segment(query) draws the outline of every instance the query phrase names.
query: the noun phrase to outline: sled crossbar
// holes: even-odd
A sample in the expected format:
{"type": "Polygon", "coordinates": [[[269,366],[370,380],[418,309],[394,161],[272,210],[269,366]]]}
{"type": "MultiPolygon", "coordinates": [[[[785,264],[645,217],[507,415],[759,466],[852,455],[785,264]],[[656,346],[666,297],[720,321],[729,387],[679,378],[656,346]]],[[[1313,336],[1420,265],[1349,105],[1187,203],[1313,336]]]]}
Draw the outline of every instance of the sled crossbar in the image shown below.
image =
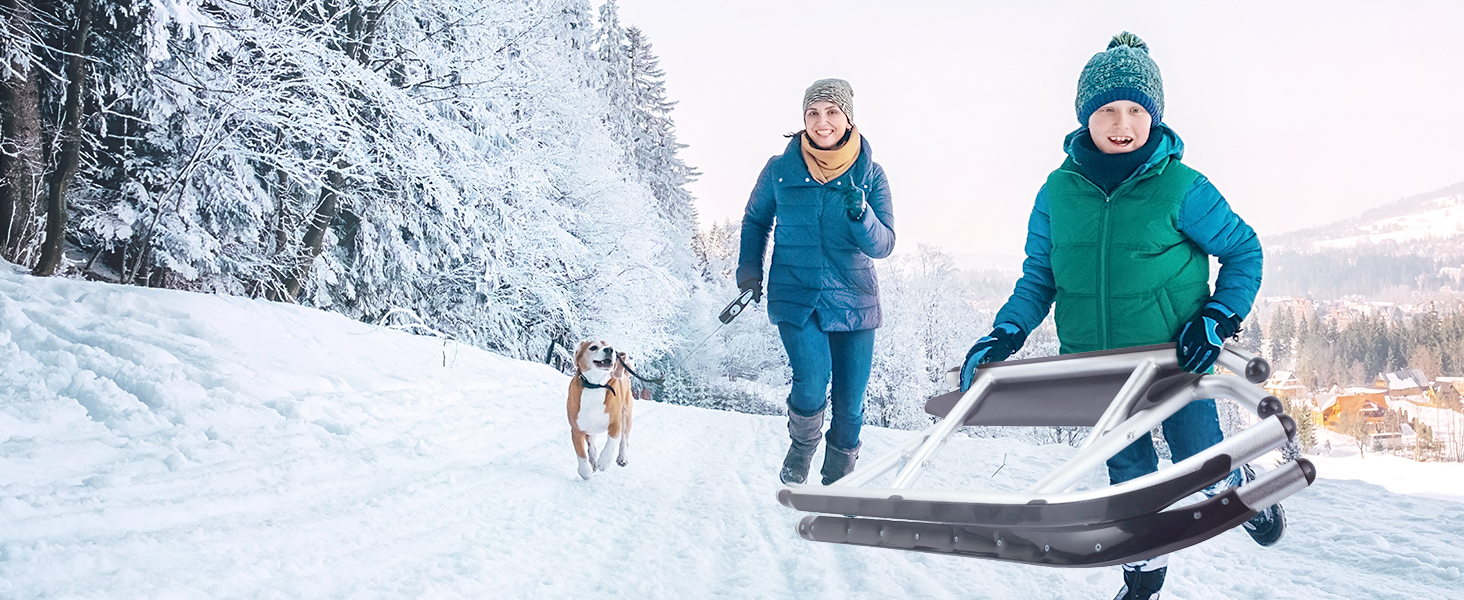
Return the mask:
{"type": "Polygon", "coordinates": [[[1303,458],[1270,472],[1243,487],[1227,490],[1201,503],[1174,509],[1174,504],[1224,479],[1231,471],[1296,438],[1296,424],[1282,412],[1281,402],[1255,385],[1270,376],[1266,361],[1227,345],[1217,363],[1238,375],[1191,375],[1178,367],[1173,343],[1135,348],[981,365],[969,390],[931,398],[926,410],[943,419],[894,450],[867,462],[831,486],[794,485],[778,490],[780,503],[802,511],[842,516],[806,516],[799,524],[799,535],[813,541],[884,547],[1058,566],[1100,566],[1147,558],[1202,542],[1254,516],[1256,512],[1310,484],[1316,472],[1303,458]],[[1093,429],[1075,456],[1022,492],[981,492],[913,489],[914,485],[955,430],[962,425],[1009,426],[1085,426],[1093,429]],[[1072,491],[1081,479],[1193,400],[1230,398],[1260,417],[1262,421],[1183,461],[1140,478],[1096,490],[1072,491]],[[870,486],[877,478],[894,473],[891,487],[870,486]]]}

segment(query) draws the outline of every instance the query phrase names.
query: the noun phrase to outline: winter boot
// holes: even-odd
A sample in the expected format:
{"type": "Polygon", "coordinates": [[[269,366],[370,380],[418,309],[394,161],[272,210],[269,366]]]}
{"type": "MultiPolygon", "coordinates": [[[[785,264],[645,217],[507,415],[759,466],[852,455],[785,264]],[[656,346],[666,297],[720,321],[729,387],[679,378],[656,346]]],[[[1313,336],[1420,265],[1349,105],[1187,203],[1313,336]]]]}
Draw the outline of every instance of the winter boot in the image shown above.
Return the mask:
{"type": "Polygon", "coordinates": [[[823,477],[823,485],[830,485],[852,472],[862,444],[857,445],[851,449],[838,449],[832,443],[828,443],[826,447],[825,458],[821,473],[823,477]]]}
{"type": "Polygon", "coordinates": [[[824,411],[820,410],[816,414],[806,416],[797,414],[790,408],[788,412],[789,421],[788,426],[791,442],[780,472],[780,480],[785,484],[801,484],[805,483],[817,445],[822,437],[822,428],[824,421],[824,411]]]}
{"type": "MultiPolygon", "coordinates": [[[[1260,545],[1264,547],[1273,545],[1281,538],[1285,528],[1285,518],[1284,511],[1280,503],[1276,503],[1259,512],[1252,518],[1242,525],[1248,534],[1260,545]]],[[[1248,464],[1241,466],[1245,483],[1249,483],[1256,478],[1253,470],[1248,464]]]]}
{"type": "Polygon", "coordinates": [[[1125,584],[1114,600],[1157,600],[1167,572],[1167,567],[1146,571],[1132,569],[1125,565],[1123,572],[1125,584]]]}

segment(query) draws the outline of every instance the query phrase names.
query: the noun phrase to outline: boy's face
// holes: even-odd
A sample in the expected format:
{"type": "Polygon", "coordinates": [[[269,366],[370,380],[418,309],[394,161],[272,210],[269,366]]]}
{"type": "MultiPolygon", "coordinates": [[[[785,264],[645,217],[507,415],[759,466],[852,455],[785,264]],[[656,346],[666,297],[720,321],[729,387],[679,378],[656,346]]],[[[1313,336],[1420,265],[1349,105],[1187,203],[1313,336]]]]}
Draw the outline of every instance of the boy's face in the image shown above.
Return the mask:
{"type": "Polygon", "coordinates": [[[1152,119],[1149,113],[1139,104],[1126,100],[1119,100],[1106,104],[1098,109],[1090,116],[1088,124],[1090,135],[1096,147],[1105,154],[1128,153],[1143,146],[1148,138],[1152,119]]]}

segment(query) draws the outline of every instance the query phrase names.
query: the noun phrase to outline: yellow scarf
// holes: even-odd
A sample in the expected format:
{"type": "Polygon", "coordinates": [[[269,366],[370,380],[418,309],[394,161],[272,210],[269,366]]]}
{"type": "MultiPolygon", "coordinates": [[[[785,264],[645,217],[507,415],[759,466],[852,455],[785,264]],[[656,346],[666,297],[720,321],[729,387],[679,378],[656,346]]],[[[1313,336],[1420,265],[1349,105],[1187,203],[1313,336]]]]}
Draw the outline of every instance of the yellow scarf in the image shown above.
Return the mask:
{"type": "Polygon", "coordinates": [[[812,144],[806,131],[800,134],[802,154],[810,175],[821,184],[825,184],[845,173],[853,164],[860,154],[861,140],[857,126],[853,126],[849,136],[849,140],[839,147],[831,150],[819,149],[812,144]]]}

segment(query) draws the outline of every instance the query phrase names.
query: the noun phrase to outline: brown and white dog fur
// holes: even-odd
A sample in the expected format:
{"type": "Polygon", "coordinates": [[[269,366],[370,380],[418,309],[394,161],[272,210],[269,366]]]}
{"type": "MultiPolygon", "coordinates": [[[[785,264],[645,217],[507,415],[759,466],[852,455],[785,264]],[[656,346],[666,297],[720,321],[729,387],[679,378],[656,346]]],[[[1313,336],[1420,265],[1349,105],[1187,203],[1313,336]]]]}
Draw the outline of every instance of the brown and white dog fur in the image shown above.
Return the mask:
{"type": "Polygon", "coordinates": [[[631,384],[624,362],[626,358],[624,353],[617,354],[608,342],[601,340],[591,340],[580,343],[575,353],[576,374],[571,380],[568,392],[567,412],[575,451],[578,458],[578,475],[587,480],[594,472],[606,470],[612,458],[621,466],[627,466],[628,436],[631,427],[632,407],[631,384]],[[596,436],[602,433],[608,434],[608,438],[596,458],[596,436]],[[604,387],[587,387],[582,381],[587,381],[591,384],[604,387]]]}

